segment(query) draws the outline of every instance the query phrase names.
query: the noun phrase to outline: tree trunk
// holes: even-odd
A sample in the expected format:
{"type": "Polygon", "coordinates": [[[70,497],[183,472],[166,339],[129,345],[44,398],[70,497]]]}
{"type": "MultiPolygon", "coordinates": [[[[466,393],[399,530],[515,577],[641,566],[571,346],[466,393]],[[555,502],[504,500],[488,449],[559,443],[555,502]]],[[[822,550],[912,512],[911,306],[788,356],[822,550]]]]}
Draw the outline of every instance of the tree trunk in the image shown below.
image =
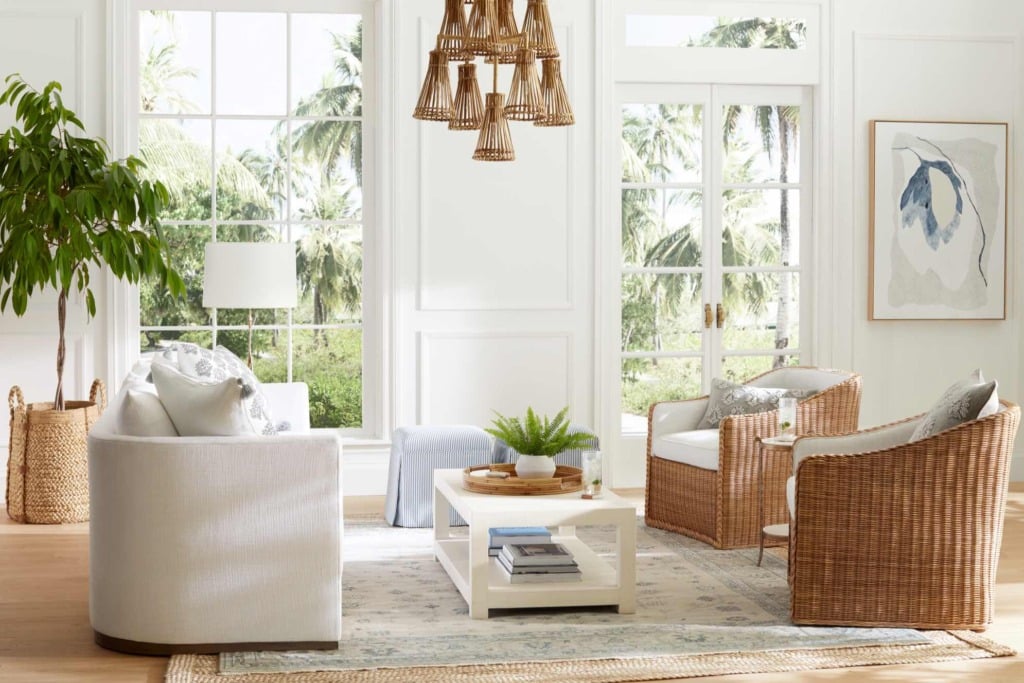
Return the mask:
{"type": "MultiPolygon", "coordinates": [[[[789,325],[789,304],[791,293],[791,278],[789,273],[780,273],[775,342],[775,349],[786,349],[789,345],[788,329],[789,325]]],[[[789,266],[791,245],[789,219],[789,199],[788,190],[782,189],[780,201],[780,251],[781,265],[789,266]]],[[[780,183],[788,183],[788,164],[790,129],[782,107],[775,107],[779,130],[778,138],[780,147],[780,183]]],[[[782,367],[785,363],[784,356],[775,356],[774,368],[782,367]]]]}
{"type": "Polygon", "coordinates": [[[66,351],[65,340],[66,314],[67,291],[62,289],[59,295],[58,302],[58,316],[59,334],[57,354],[57,383],[54,401],[54,409],[62,412],[65,408],[63,392],[63,375],[66,351]]]}

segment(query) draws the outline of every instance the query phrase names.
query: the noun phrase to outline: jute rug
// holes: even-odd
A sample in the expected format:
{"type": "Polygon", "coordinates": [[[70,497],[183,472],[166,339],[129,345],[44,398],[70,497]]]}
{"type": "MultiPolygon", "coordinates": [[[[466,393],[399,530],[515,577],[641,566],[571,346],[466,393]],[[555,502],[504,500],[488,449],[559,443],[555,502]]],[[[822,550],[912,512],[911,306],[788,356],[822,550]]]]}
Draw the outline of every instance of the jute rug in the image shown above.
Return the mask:
{"type": "MultiPolygon", "coordinates": [[[[755,550],[717,551],[691,539],[638,524],[638,586],[636,615],[619,615],[612,608],[494,611],[488,620],[470,620],[465,603],[431,553],[431,530],[393,529],[376,520],[348,518],[346,522],[342,641],[338,652],[228,653],[218,656],[175,656],[169,664],[167,683],[388,683],[401,681],[514,683],[544,683],[568,680],[601,683],[887,664],[907,664],[1013,655],[1013,651],[970,632],[922,632],[906,629],[863,629],[800,627],[789,624],[785,557],[781,552],[766,554],[763,567],[755,567],[755,550]]],[[[611,554],[614,536],[610,529],[580,529],[580,534],[595,550],[611,554]]]]}

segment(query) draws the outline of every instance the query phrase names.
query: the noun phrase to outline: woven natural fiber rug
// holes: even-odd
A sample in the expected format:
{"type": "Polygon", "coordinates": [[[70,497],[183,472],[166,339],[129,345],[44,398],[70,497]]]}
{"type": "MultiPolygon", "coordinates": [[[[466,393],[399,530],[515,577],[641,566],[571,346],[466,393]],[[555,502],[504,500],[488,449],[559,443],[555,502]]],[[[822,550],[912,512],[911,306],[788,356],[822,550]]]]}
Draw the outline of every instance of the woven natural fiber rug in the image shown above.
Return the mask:
{"type": "MultiPolygon", "coordinates": [[[[474,681],[512,683],[645,681],[726,674],[789,671],[883,664],[907,664],[1012,655],[1013,651],[970,632],[922,632],[906,629],[871,629],[800,627],[789,624],[785,555],[767,553],[763,567],[755,567],[756,550],[720,551],[679,535],[638,526],[637,614],[620,616],[612,608],[492,611],[490,620],[470,620],[465,603],[431,553],[431,530],[394,529],[368,519],[346,519],[343,636],[338,652],[228,653],[217,656],[175,656],[169,664],[167,683],[388,683],[400,681],[474,681]]],[[[613,530],[580,528],[580,535],[599,552],[612,553],[613,530]]]]}

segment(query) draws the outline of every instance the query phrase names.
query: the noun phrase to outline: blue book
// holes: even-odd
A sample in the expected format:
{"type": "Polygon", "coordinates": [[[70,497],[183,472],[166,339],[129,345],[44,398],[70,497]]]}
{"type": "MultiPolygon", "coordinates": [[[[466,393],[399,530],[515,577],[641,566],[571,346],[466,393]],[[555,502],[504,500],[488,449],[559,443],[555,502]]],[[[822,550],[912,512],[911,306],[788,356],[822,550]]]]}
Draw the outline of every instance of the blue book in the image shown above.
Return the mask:
{"type": "Polygon", "coordinates": [[[526,536],[549,536],[550,533],[546,527],[539,526],[533,527],[495,527],[489,528],[488,532],[491,537],[526,536]]]}

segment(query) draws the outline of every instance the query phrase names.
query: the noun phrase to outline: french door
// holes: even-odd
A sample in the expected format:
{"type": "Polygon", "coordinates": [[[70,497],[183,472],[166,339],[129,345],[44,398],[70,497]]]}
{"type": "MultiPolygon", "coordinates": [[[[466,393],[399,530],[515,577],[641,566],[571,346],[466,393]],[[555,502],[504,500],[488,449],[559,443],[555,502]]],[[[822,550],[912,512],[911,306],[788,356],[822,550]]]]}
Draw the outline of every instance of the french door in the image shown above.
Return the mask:
{"type": "Polygon", "coordinates": [[[695,397],[707,392],[712,376],[738,381],[773,368],[798,363],[807,349],[801,338],[810,310],[803,273],[811,226],[810,153],[811,92],[809,88],[777,86],[699,86],[625,85],[618,89],[621,174],[621,325],[621,401],[624,433],[645,431],[647,407],[655,401],[695,397]]]}

